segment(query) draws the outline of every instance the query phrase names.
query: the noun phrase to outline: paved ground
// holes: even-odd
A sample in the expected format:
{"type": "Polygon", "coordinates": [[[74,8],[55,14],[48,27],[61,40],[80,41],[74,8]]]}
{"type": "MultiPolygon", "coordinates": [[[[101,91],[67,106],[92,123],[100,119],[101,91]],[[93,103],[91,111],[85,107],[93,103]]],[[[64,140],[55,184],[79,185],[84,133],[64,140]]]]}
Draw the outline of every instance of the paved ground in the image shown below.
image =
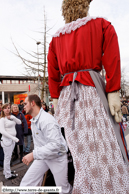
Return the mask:
{"type": "MultiPolygon", "coordinates": [[[[16,161],[12,163],[12,165],[11,170],[15,170],[16,172],[17,174],[18,172],[18,177],[16,179],[10,180],[6,180],[3,174],[3,169],[4,168],[0,167],[0,185],[3,184],[5,186],[19,186],[20,183],[22,178],[31,164],[28,166],[27,167],[24,163],[20,163],[20,161],[18,158],[16,161]]],[[[31,142],[31,152],[33,149],[33,142],[31,142]]],[[[0,194],[1,194],[1,188],[0,190],[0,194]]],[[[26,143],[26,138],[25,141],[26,143]]]]}
{"type": "MultiPolygon", "coordinates": [[[[28,166],[27,167],[24,163],[20,163],[20,161],[18,158],[16,161],[12,163],[12,165],[11,170],[15,170],[16,172],[17,174],[18,172],[18,177],[16,179],[10,180],[6,180],[3,174],[3,169],[4,168],[0,167],[0,194],[4,194],[1,192],[1,188],[4,184],[4,186],[19,186],[22,178],[31,164],[28,166]]],[[[45,184],[47,186],[55,186],[55,183],[52,175],[50,171],[48,171],[47,176],[47,178],[45,184]]],[[[33,149],[33,142],[31,142],[31,152],[33,149]]],[[[15,193],[13,194],[17,194],[19,193],[15,193]]]]}
{"type": "MultiPolygon", "coordinates": [[[[20,162],[19,158],[17,161],[13,162],[11,169],[16,171],[17,172],[19,176],[16,179],[12,180],[6,180],[3,175],[3,170],[0,166],[0,188],[2,184],[5,186],[19,186],[20,183],[22,178],[27,170],[31,164],[28,166],[24,165],[26,164],[20,163],[20,162]]],[[[53,178],[51,174],[52,173],[48,173],[48,177],[46,182],[46,186],[54,186],[53,178]]],[[[128,147],[128,151],[129,149],[129,129],[126,129],[125,134],[126,139],[128,147]]],[[[31,144],[31,150],[33,150],[33,141],[31,144]]],[[[1,188],[0,190],[0,194],[2,194],[1,192],[1,188]]],[[[13,193],[16,194],[18,193],[13,193]]]]}

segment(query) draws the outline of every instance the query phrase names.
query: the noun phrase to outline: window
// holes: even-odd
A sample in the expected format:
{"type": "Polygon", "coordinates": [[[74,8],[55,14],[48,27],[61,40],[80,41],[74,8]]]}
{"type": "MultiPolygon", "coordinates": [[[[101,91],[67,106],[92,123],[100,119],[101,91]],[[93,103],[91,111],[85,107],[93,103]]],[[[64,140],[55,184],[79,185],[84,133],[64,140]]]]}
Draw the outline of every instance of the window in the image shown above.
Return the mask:
{"type": "Polygon", "coordinates": [[[19,81],[17,80],[12,80],[12,84],[19,84],[19,81]]]}

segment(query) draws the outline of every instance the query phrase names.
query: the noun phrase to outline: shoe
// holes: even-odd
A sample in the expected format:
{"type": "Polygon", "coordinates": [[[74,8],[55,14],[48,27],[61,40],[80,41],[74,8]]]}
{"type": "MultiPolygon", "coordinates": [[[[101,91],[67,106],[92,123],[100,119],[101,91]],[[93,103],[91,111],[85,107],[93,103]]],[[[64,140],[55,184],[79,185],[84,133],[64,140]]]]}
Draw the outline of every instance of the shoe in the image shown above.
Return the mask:
{"type": "Polygon", "coordinates": [[[15,171],[11,171],[11,174],[15,174],[17,172],[15,171]]]}
{"type": "Polygon", "coordinates": [[[9,180],[14,179],[18,177],[18,174],[12,174],[11,177],[5,179],[9,180]]]}
{"type": "MultiPolygon", "coordinates": [[[[11,174],[15,174],[17,172],[15,171],[11,171],[11,174]]],[[[3,170],[3,175],[5,175],[4,172],[3,170]]]]}

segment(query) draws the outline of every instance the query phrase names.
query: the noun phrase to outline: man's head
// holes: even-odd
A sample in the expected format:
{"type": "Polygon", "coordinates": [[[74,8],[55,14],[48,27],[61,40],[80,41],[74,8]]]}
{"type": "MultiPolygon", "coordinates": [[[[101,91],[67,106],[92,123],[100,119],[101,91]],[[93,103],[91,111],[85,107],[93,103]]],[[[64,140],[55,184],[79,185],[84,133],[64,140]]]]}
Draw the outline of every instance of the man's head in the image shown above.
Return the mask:
{"type": "Polygon", "coordinates": [[[22,105],[23,104],[23,100],[20,100],[20,104],[22,105]]]}
{"type": "Polygon", "coordinates": [[[24,108],[25,112],[29,114],[34,117],[37,115],[40,110],[41,106],[41,101],[39,97],[37,96],[39,95],[34,94],[33,95],[29,95],[25,100],[24,104],[24,108]]]}
{"type": "Polygon", "coordinates": [[[45,111],[46,107],[46,103],[44,101],[42,104],[42,107],[45,111]]]}

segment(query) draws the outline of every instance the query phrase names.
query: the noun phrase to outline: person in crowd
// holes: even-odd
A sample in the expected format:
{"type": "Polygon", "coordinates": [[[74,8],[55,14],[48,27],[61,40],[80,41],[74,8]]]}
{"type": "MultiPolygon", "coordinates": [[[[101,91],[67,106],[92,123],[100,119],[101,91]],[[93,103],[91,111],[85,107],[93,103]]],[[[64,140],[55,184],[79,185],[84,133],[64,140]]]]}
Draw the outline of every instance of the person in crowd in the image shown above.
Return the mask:
{"type": "Polygon", "coordinates": [[[44,111],[48,112],[48,110],[47,106],[45,102],[42,103],[42,109],[43,107],[44,111]]]}
{"type": "Polygon", "coordinates": [[[122,102],[127,104],[128,102],[126,98],[127,97],[123,97],[123,98],[122,102]]]}
{"type": "Polygon", "coordinates": [[[54,107],[52,103],[50,103],[50,110],[52,113],[53,116],[54,114],[54,107]]]}
{"type": "Polygon", "coordinates": [[[17,147],[18,148],[17,146],[19,146],[20,154],[20,162],[22,162],[23,152],[24,137],[25,136],[23,135],[28,133],[28,127],[27,122],[24,115],[21,111],[20,112],[17,104],[13,104],[11,107],[11,112],[12,112],[11,114],[17,118],[21,120],[22,123],[20,125],[16,125],[16,130],[17,134],[16,136],[19,140],[18,144],[17,142],[14,149],[14,156],[13,161],[17,160],[18,158],[18,151],[17,147]]]}
{"type": "Polygon", "coordinates": [[[88,15],[90,0],[63,0],[62,5],[62,14],[66,23],[64,27],[60,28],[53,36],[49,46],[48,59],[48,71],[49,89],[54,106],[56,108],[55,117],[59,123],[60,127],[64,127],[66,139],[73,158],[75,173],[73,191],[72,193],[85,194],[93,193],[96,194],[118,193],[125,194],[129,192],[129,172],[128,168],[129,162],[127,155],[121,136],[119,123],[122,117],[121,112],[120,99],[119,95],[121,75],[120,66],[120,58],[118,40],[117,35],[114,28],[109,21],[100,17],[92,17],[88,15]],[[102,64],[106,72],[106,89],[103,80],[99,72],[102,70],[102,64]],[[105,93],[105,89],[107,94],[107,99],[105,93]],[[63,74],[63,81],[61,78],[63,74]]]}
{"type": "Polygon", "coordinates": [[[49,168],[53,174],[55,181],[56,185],[62,187],[62,194],[67,194],[68,193],[70,194],[72,189],[71,185],[68,183],[67,174],[67,147],[66,142],[61,133],[61,130],[57,122],[53,116],[45,111],[41,108],[41,101],[40,99],[37,95],[33,94],[35,95],[30,95],[25,99],[24,106],[25,111],[33,117],[31,120],[31,127],[34,145],[34,149],[33,152],[28,154],[29,155],[24,156],[22,161],[27,165],[28,165],[33,161],[32,165],[30,167],[27,172],[24,176],[20,184],[20,186],[40,186],[42,182],[44,174],[49,168]]]}
{"type": "Polygon", "coordinates": [[[44,103],[44,100],[41,100],[41,103],[44,103]]]}
{"type": "Polygon", "coordinates": [[[127,116],[129,113],[128,112],[128,108],[126,104],[127,103],[123,103],[122,108],[121,108],[123,116],[126,120],[127,122],[127,116]]]}
{"type": "Polygon", "coordinates": [[[1,137],[0,139],[0,167],[3,167],[4,158],[4,154],[3,149],[1,145],[1,137]]]}
{"type": "Polygon", "coordinates": [[[24,101],[22,100],[20,100],[20,104],[18,106],[20,112],[21,110],[21,113],[24,108],[24,101]]]}
{"type": "Polygon", "coordinates": [[[8,103],[7,103],[2,106],[2,107],[0,123],[0,133],[2,134],[2,138],[1,145],[3,147],[4,155],[4,169],[3,174],[5,175],[5,179],[13,179],[19,176],[12,171],[11,171],[10,167],[10,163],[12,154],[15,144],[15,142],[18,142],[19,140],[16,136],[16,131],[15,126],[16,124],[19,125],[21,124],[21,120],[12,115],[11,116],[10,107],[8,103]]]}
{"type": "Polygon", "coordinates": [[[30,152],[31,140],[31,134],[32,136],[31,127],[31,121],[30,121],[32,118],[32,116],[28,114],[27,115],[25,111],[25,115],[24,115],[26,119],[28,126],[28,132],[25,136],[27,140],[27,144],[25,147],[25,140],[23,146],[23,151],[25,155],[29,153],[30,152]]]}

